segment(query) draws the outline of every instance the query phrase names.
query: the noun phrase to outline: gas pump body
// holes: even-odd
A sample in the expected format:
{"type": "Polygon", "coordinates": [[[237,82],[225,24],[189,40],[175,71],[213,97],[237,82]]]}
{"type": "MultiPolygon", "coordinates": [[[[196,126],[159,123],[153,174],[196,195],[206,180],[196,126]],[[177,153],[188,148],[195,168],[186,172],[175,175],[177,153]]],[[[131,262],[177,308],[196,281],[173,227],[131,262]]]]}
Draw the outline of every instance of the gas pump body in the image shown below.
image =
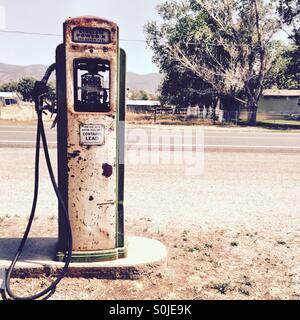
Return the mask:
{"type": "MultiPolygon", "coordinates": [[[[118,27],[114,22],[94,17],[79,17],[66,20],[64,27],[64,42],[57,47],[56,56],[58,139],[58,186],[69,213],[73,239],[73,247],[72,262],[78,262],[101,261],[118,259],[126,256],[126,243],[124,233],[124,213],[123,206],[124,184],[124,153],[125,83],[125,68],[126,61],[125,52],[119,48],[118,27]]],[[[59,238],[57,250],[57,259],[62,260],[65,255],[68,241],[62,216],[62,208],[59,207],[59,238]]]]}

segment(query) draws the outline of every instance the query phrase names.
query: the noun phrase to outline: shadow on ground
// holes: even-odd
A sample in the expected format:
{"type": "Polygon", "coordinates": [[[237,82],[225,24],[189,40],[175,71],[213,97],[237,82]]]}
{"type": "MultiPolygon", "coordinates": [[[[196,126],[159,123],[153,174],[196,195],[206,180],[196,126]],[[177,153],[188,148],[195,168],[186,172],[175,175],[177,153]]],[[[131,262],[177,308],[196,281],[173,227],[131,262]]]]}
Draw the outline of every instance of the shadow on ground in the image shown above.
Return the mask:
{"type": "MultiPolygon", "coordinates": [[[[29,238],[26,243],[23,254],[21,256],[20,261],[37,260],[41,261],[45,260],[50,252],[55,257],[57,238],[29,238]]],[[[21,238],[0,238],[0,261],[12,261],[21,241],[21,238]]]]}

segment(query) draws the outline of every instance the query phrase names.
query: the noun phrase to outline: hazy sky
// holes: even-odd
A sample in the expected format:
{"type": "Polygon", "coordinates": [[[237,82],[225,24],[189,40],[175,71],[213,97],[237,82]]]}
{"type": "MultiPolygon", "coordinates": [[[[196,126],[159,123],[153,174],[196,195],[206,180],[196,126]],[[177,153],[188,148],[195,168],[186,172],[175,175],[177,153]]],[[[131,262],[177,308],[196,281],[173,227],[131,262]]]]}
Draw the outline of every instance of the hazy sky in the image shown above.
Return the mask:
{"type": "MultiPolygon", "coordinates": [[[[143,27],[148,20],[159,20],[155,8],[157,4],[165,2],[162,0],[62,0],[0,0],[0,29],[33,32],[62,34],[62,25],[65,19],[70,16],[91,15],[103,17],[117,22],[120,27],[120,37],[124,39],[145,39],[145,35],[143,31],[143,27]]],[[[48,65],[55,61],[55,48],[62,41],[62,37],[27,35],[7,33],[0,33],[0,62],[22,65],[39,64],[44,64],[48,65]]],[[[150,49],[146,49],[146,42],[131,42],[121,41],[121,46],[127,51],[128,63],[128,71],[130,71],[142,74],[159,71],[151,61],[152,53],[150,49]]],[[[279,38],[286,39],[286,35],[281,31],[279,38]]]]}
{"type": "MultiPolygon", "coordinates": [[[[143,32],[143,27],[146,22],[150,20],[158,20],[154,6],[165,1],[161,0],[107,0],[109,1],[100,0],[0,0],[0,29],[47,33],[62,34],[62,25],[65,19],[70,16],[91,15],[103,17],[117,22],[120,28],[120,37],[124,39],[145,39],[145,35],[143,32]]],[[[0,33],[0,62],[12,64],[24,65],[35,64],[51,64],[55,58],[55,47],[62,41],[62,37],[28,35],[10,34],[0,33]]],[[[128,61],[128,71],[131,71],[143,74],[151,72],[158,72],[156,67],[151,60],[152,53],[150,49],[146,49],[146,44],[142,42],[128,42],[122,41],[121,46],[127,51],[128,61]]]]}

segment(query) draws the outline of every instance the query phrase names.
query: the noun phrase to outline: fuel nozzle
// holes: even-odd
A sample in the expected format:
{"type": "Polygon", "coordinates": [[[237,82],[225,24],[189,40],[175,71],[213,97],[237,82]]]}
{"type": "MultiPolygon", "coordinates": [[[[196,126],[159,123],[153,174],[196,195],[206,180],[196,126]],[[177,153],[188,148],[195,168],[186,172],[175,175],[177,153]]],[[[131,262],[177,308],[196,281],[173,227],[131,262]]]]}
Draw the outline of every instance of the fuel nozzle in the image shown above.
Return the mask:
{"type": "MultiPolygon", "coordinates": [[[[35,104],[35,108],[37,113],[42,113],[47,114],[47,111],[51,113],[51,118],[54,116],[52,115],[57,113],[56,104],[56,100],[51,97],[50,91],[51,91],[47,84],[52,73],[56,68],[56,64],[54,62],[47,70],[42,80],[38,81],[35,82],[34,87],[31,94],[34,100],[35,104]]],[[[51,127],[52,128],[56,127],[57,122],[57,118],[56,116],[51,127]]]]}
{"type": "Polygon", "coordinates": [[[36,111],[41,111],[43,106],[43,96],[49,92],[49,88],[48,88],[47,84],[42,81],[36,81],[33,89],[31,93],[36,105],[36,111]]]}
{"type": "Polygon", "coordinates": [[[32,91],[32,96],[35,102],[36,110],[38,112],[42,112],[44,109],[43,103],[45,95],[46,97],[50,91],[47,85],[47,84],[52,73],[56,68],[56,64],[54,63],[48,67],[44,76],[41,81],[36,81],[34,87],[32,91]]]}

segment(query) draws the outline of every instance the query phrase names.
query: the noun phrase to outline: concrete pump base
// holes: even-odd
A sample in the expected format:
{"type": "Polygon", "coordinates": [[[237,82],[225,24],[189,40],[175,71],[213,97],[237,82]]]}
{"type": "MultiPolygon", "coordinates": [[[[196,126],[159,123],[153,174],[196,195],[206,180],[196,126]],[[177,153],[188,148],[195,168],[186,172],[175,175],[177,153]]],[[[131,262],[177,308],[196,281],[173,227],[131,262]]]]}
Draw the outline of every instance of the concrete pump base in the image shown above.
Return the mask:
{"type": "MultiPolygon", "coordinates": [[[[151,273],[165,264],[167,256],[167,251],[165,246],[159,241],[140,237],[128,237],[128,257],[112,261],[87,263],[71,263],[67,277],[88,277],[102,279],[137,279],[146,274],[151,273]]],[[[56,250],[57,238],[30,238],[27,243],[24,251],[19,262],[17,263],[16,268],[13,274],[16,277],[38,277],[42,275],[51,276],[57,275],[64,265],[63,263],[54,261],[56,250]]],[[[0,271],[9,267],[11,261],[19,244],[20,239],[14,239],[0,238],[0,271]]]]}

